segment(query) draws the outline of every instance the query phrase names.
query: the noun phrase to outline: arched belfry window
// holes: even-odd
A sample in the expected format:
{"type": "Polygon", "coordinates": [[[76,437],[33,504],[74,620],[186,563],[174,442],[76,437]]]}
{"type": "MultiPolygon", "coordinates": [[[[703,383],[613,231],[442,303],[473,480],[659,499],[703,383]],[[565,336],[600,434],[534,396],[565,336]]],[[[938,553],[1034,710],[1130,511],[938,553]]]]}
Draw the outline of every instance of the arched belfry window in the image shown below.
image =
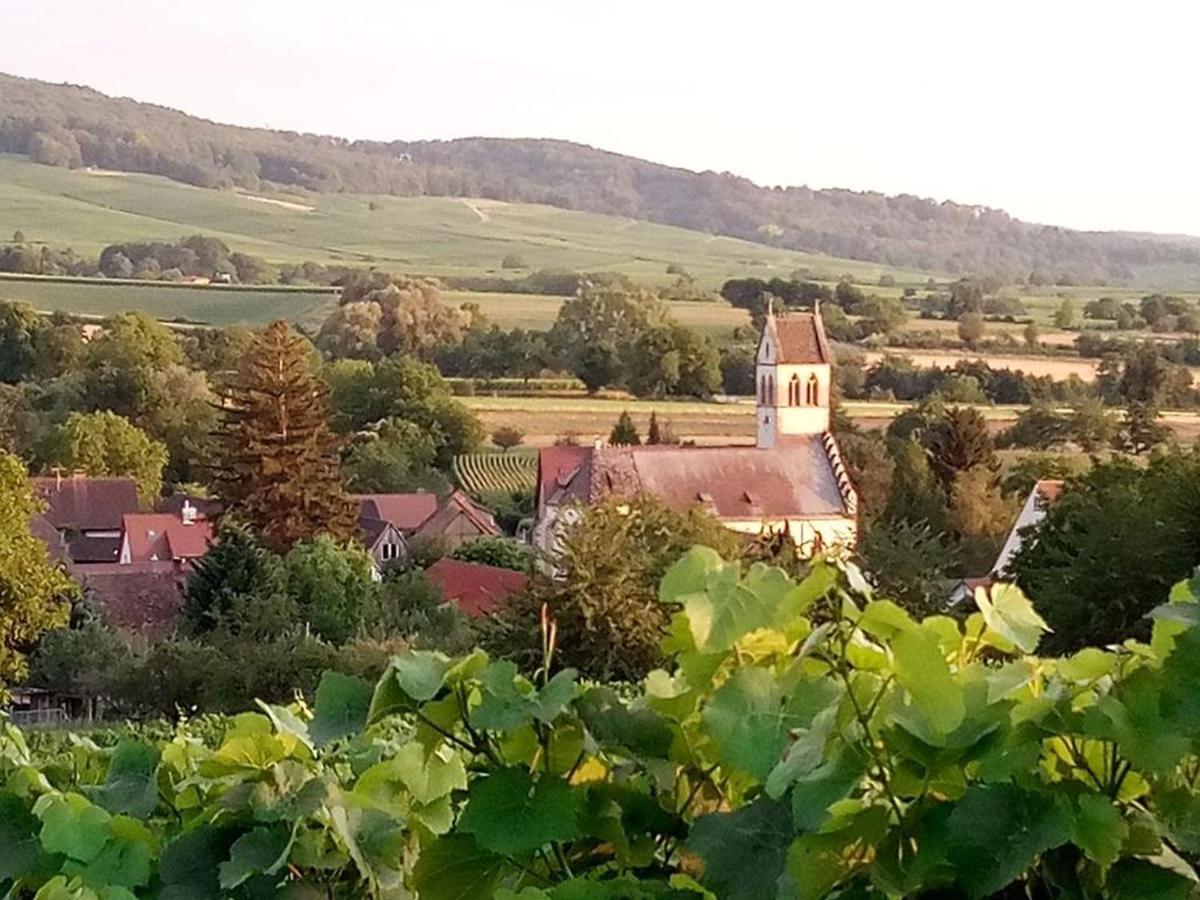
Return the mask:
{"type": "Polygon", "coordinates": [[[793,374],[788,385],[788,406],[801,406],[801,384],[798,375],[793,374]]]}
{"type": "Polygon", "coordinates": [[[776,383],[773,374],[768,377],[768,401],[771,406],[777,405],[776,383]]]}
{"type": "Polygon", "coordinates": [[[764,375],[759,377],[758,388],[758,403],[761,405],[765,404],[766,400],[766,376],[764,375]]]}
{"type": "Polygon", "coordinates": [[[810,376],[806,388],[806,405],[815,406],[819,404],[819,380],[815,374],[810,376]]]}

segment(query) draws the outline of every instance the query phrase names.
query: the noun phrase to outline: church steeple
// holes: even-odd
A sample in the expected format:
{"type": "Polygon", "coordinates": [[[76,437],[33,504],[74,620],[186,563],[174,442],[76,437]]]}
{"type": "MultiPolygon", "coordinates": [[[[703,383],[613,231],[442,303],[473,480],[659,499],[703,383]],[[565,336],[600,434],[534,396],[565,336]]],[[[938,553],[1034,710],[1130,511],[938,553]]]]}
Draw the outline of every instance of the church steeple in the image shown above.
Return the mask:
{"type": "Polygon", "coordinates": [[[831,355],[818,308],[811,313],[787,313],[777,316],[769,297],[756,363],[757,407],[757,447],[770,448],[787,437],[820,435],[830,429],[831,355]]]}

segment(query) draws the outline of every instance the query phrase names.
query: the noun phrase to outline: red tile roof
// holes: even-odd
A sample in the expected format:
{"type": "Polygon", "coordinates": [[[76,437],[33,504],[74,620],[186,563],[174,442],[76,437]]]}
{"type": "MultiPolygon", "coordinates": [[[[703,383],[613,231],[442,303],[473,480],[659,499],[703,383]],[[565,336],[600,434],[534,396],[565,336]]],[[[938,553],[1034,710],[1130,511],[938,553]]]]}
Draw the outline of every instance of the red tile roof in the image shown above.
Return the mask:
{"type": "Polygon", "coordinates": [[[184,603],[184,580],[171,562],[161,563],[143,563],[130,565],[100,564],[74,566],[71,571],[97,598],[110,624],[123,631],[134,632],[150,637],[162,637],[173,631],[181,615],[184,603]]]}
{"type": "Polygon", "coordinates": [[[577,467],[567,483],[555,482],[558,493],[547,497],[556,503],[595,502],[610,494],[628,498],[642,491],[654,494],[671,507],[681,512],[700,505],[719,518],[751,520],[852,515],[821,436],[794,436],[773,448],[648,446],[587,448],[585,464],[577,467]]]}
{"type": "Polygon", "coordinates": [[[115,531],[121,528],[123,515],[140,510],[136,482],[131,478],[103,478],[80,475],[36,477],[32,479],[35,492],[47,505],[45,516],[58,530],[97,531],[110,530],[115,531]]]}
{"type": "Polygon", "coordinates": [[[351,498],[360,503],[360,517],[385,521],[391,524],[404,534],[410,534],[423,525],[438,509],[439,504],[437,494],[427,492],[397,494],[373,494],[355,495],[351,498]]]}
{"type": "MultiPolygon", "coordinates": [[[[574,476],[590,463],[592,448],[572,445],[544,447],[539,451],[538,464],[538,489],[537,504],[539,512],[557,491],[567,489],[574,481],[574,476]]],[[[587,500],[586,495],[570,499],[587,500]]]]}
{"type": "Polygon", "coordinates": [[[461,491],[455,490],[432,516],[421,525],[414,537],[423,540],[436,539],[443,535],[456,518],[463,515],[472,525],[478,534],[484,536],[497,536],[502,533],[491,512],[477,503],[461,491]]]}
{"type": "Polygon", "coordinates": [[[774,330],[775,344],[778,349],[777,362],[785,364],[831,364],[833,360],[826,338],[824,328],[818,313],[788,313],[775,316],[768,321],[767,330],[774,330]]]}
{"type": "Polygon", "coordinates": [[[511,596],[523,589],[528,579],[524,574],[507,569],[446,558],[442,558],[425,570],[425,577],[442,592],[444,599],[457,605],[468,617],[477,618],[493,613],[511,596]]]}
{"type": "Polygon", "coordinates": [[[136,563],[159,561],[175,561],[195,559],[204,555],[213,539],[213,524],[205,519],[199,519],[189,525],[184,523],[179,517],[163,513],[127,514],[123,521],[124,544],[129,550],[129,562],[136,563]]]}

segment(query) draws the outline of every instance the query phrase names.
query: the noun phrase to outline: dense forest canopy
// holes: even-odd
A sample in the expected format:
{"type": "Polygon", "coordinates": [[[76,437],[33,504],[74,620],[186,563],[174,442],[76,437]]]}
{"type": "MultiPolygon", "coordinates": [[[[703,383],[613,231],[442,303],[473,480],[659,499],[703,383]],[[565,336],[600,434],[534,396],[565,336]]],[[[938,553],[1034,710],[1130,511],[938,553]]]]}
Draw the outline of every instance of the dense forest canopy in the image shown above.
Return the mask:
{"type": "Polygon", "coordinates": [[[0,151],[25,155],[40,163],[63,167],[89,166],[154,174],[208,188],[287,186],[322,192],[380,193],[401,196],[471,196],[619,215],[756,241],[777,246],[932,271],[998,275],[1009,279],[1088,282],[1128,280],[1143,264],[1200,263],[1200,242],[1124,234],[1084,232],[1020,222],[1000,210],[900,195],[802,187],[768,188],[728,173],[696,173],[557,140],[472,138],[446,141],[376,142],[222,125],[150,104],[109,97],[85,87],[49,84],[0,74],[0,151]]]}

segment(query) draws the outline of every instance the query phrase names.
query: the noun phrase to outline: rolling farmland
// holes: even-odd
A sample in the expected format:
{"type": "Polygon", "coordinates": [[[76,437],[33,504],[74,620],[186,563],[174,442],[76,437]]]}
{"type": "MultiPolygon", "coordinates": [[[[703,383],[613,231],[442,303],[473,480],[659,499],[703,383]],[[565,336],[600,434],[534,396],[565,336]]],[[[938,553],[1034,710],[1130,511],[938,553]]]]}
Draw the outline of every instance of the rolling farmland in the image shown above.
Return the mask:
{"type": "Polygon", "coordinates": [[[899,282],[924,282],[927,274],[875,264],[772,248],[764,245],[625,218],[565,210],[547,206],[431,197],[407,198],[371,195],[261,192],[254,194],[196,188],[155,176],[57,169],[12,156],[0,156],[0,237],[21,230],[28,240],[69,247],[92,256],[114,242],[154,239],[174,240],[196,232],[218,237],[233,248],[277,262],[305,261],[374,266],[408,274],[520,276],[522,270],[501,270],[501,258],[514,253],[532,269],[561,268],[583,271],[621,271],[643,282],[668,283],[675,279],[666,273],[667,265],[680,265],[709,289],[736,275],[786,276],[801,267],[834,279],[845,273],[869,284],[888,273],[899,282]]]}

